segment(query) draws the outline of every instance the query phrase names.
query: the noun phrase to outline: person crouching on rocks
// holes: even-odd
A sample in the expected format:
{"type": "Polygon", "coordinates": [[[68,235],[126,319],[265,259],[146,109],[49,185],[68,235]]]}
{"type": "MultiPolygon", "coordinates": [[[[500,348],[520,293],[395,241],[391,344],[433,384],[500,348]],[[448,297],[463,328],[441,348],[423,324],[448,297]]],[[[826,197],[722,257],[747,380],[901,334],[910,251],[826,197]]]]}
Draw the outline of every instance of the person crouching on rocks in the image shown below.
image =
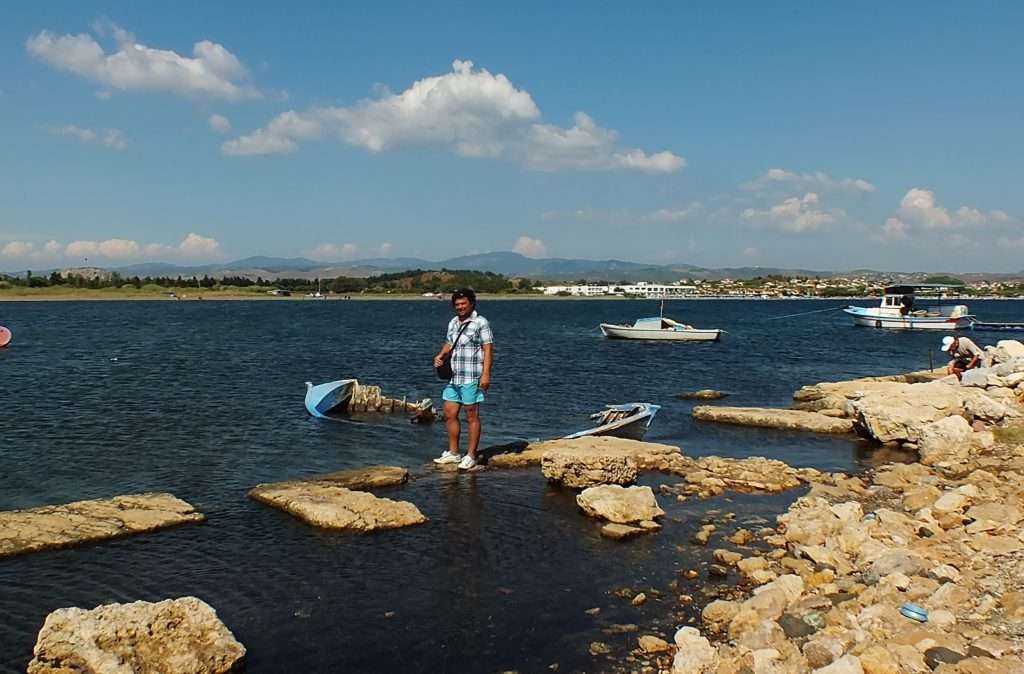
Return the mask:
{"type": "Polygon", "coordinates": [[[942,350],[950,355],[953,359],[947,367],[947,374],[954,374],[960,380],[964,371],[980,367],[984,353],[973,341],[965,337],[947,336],[942,339],[942,350]]]}
{"type": "Polygon", "coordinates": [[[469,470],[477,465],[476,456],[481,434],[479,407],[490,384],[493,344],[493,336],[489,322],[475,311],[476,293],[470,289],[459,289],[452,294],[451,301],[456,314],[449,323],[445,342],[434,359],[435,368],[441,367],[447,355],[451,355],[451,379],[443,390],[444,412],[448,437],[448,449],[433,461],[437,464],[448,464],[457,463],[460,470],[469,470]],[[460,456],[459,442],[461,429],[459,419],[460,409],[464,409],[469,432],[467,453],[465,457],[460,456]]]}

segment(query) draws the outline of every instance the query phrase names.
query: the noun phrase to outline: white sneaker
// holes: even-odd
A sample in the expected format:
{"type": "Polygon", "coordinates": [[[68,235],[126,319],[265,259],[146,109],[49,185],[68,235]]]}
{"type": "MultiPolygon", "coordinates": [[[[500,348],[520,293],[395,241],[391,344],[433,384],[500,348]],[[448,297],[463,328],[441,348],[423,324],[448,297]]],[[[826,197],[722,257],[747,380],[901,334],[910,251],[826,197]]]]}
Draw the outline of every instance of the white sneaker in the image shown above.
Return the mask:
{"type": "Polygon", "coordinates": [[[460,470],[469,470],[473,468],[478,464],[475,458],[467,454],[467,455],[463,457],[459,463],[458,468],[460,470]]]}
{"type": "Polygon", "coordinates": [[[434,463],[440,465],[459,463],[462,457],[457,453],[453,453],[445,449],[439,457],[433,460],[434,463]]]}

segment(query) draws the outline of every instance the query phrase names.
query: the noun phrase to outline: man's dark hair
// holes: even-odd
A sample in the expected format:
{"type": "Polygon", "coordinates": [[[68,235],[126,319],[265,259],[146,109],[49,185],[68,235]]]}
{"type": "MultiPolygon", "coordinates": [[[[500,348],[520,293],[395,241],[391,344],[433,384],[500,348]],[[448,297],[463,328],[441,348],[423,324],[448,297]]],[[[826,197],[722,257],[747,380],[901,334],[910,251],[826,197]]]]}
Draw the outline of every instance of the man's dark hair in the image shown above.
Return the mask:
{"type": "Polygon", "coordinates": [[[461,288],[453,291],[451,298],[452,305],[454,305],[457,300],[463,298],[468,299],[471,305],[475,306],[476,302],[476,296],[475,291],[470,288],[461,288]]]}

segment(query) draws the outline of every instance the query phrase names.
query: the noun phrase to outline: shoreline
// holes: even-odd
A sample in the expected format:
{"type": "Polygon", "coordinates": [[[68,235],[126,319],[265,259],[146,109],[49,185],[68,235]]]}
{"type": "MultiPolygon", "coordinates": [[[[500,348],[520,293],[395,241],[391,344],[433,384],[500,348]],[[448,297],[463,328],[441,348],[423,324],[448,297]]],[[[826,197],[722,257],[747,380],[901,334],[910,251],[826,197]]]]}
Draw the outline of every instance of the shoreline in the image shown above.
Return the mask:
{"type": "MultiPolygon", "coordinates": [[[[106,292],[99,290],[95,292],[63,294],[29,294],[7,295],[0,291],[0,303],[7,302],[138,301],[171,302],[222,301],[305,301],[322,302],[367,301],[419,301],[428,302],[447,301],[446,297],[424,297],[418,294],[393,294],[353,295],[349,297],[328,297],[323,300],[302,295],[286,297],[253,294],[212,292],[194,296],[169,297],[165,295],[106,292]]],[[[658,302],[719,301],[763,301],[768,302],[791,301],[838,302],[874,302],[878,297],[771,297],[749,296],[707,296],[693,297],[651,298],[608,296],[587,297],[582,296],[524,295],[478,293],[478,299],[504,301],[615,301],[658,302]]],[[[1024,297],[979,297],[965,298],[965,301],[1024,301],[1024,297]]]]}

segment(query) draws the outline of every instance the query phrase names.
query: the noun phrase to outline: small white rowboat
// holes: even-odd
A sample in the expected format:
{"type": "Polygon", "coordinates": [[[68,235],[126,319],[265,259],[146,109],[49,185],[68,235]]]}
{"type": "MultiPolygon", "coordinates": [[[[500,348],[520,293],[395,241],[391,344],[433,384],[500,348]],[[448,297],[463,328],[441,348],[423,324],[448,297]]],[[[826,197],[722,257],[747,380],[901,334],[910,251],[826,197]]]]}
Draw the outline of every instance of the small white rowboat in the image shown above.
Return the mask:
{"type": "Polygon", "coordinates": [[[614,339],[654,340],[681,341],[718,341],[724,331],[717,329],[698,329],[665,317],[640,318],[631,326],[600,323],[601,332],[604,336],[614,339]]]}

